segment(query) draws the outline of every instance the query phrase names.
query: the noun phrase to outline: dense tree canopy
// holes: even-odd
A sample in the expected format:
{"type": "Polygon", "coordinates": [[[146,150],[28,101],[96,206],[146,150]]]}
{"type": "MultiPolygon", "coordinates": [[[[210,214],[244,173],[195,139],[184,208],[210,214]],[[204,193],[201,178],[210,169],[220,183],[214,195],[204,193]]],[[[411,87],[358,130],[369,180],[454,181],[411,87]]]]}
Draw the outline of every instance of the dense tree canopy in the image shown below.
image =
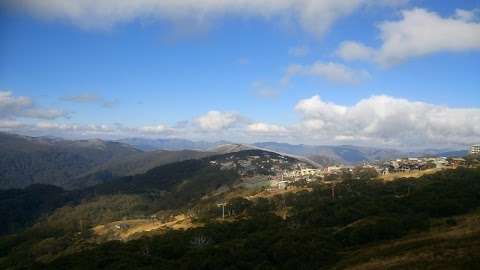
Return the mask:
{"type": "MultiPolygon", "coordinates": [[[[5,268],[72,269],[276,269],[319,269],[332,267],[341,258],[344,251],[358,246],[401,237],[411,232],[428,230],[432,219],[467,213],[480,207],[480,169],[460,169],[448,170],[416,179],[403,179],[387,182],[364,178],[347,180],[336,185],[336,197],[331,197],[331,185],[315,184],[312,191],[281,195],[268,199],[247,200],[243,198],[232,198],[227,203],[229,222],[217,222],[213,214],[205,226],[185,231],[171,231],[163,235],[143,238],[127,242],[111,242],[95,245],[84,242],[81,235],[66,232],[68,212],[80,215],[79,209],[57,212],[50,222],[63,219],[65,223],[34,227],[19,235],[5,237],[0,240],[0,266],[5,268]],[[276,214],[280,209],[288,209],[288,214],[285,219],[276,214]]],[[[182,179],[191,179],[182,186],[185,195],[177,195],[194,198],[203,194],[199,191],[216,187],[215,180],[205,186],[203,180],[182,170],[173,170],[172,175],[180,174],[182,179]]],[[[132,195],[137,191],[141,194],[146,191],[142,186],[120,185],[118,189],[132,195]]],[[[128,204],[139,207],[143,204],[155,203],[156,198],[149,202],[135,199],[128,204]]],[[[154,184],[147,177],[139,181],[149,188],[154,184]]],[[[167,177],[162,185],[164,190],[170,190],[167,177]]],[[[188,167],[196,168],[196,163],[183,163],[188,167]]],[[[215,179],[215,175],[205,172],[209,179],[215,179]]],[[[83,211],[95,208],[85,205],[83,211]]],[[[105,192],[108,187],[103,187],[97,192],[105,192]]],[[[70,231],[79,231],[78,226],[70,231]]]]}

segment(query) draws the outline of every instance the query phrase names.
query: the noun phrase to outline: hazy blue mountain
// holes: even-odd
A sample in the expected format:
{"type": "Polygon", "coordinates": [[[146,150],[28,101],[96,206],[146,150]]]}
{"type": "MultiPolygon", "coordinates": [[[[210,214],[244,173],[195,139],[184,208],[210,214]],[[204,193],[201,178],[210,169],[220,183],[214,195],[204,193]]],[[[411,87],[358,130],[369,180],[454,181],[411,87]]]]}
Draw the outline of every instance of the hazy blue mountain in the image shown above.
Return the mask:
{"type": "Polygon", "coordinates": [[[366,161],[372,161],[408,157],[439,156],[446,157],[460,157],[468,154],[468,150],[436,149],[428,149],[412,151],[403,151],[394,149],[345,145],[336,146],[314,145],[294,145],[285,143],[269,142],[264,142],[260,143],[255,143],[254,145],[261,148],[288,154],[308,157],[308,158],[321,164],[331,164],[336,163],[357,164],[366,161]]]}
{"type": "Polygon", "coordinates": [[[406,156],[406,153],[393,149],[387,149],[368,147],[351,146],[347,145],[335,146],[311,145],[306,145],[302,144],[298,145],[294,145],[285,143],[267,142],[260,143],[254,143],[255,146],[275,151],[289,154],[310,157],[315,160],[322,160],[327,163],[331,163],[336,162],[340,163],[353,164],[359,163],[366,161],[380,160],[398,157],[406,156]]]}
{"type": "Polygon", "coordinates": [[[126,138],[117,141],[131,145],[138,149],[145,151],[164,150],[169,150],[173,151],[176,150],[199,150],[204,151],[224,144],[228,144],[230,142],[222,141],[214,142],[198,141],[194,141],[183,139],[158,139],[136,138],[126,138]]]}
{"type": "Polygon", "coordinates": [[[0,189],[19,188],[38,183],[55,185],[70,189],[75,188],[80,188],[106,182],[114,178],[142,173],[161,165],[184,160],[201,158],[217,154],[221,154],[253,149],[266,150],[295,157],[308,163],[325,166],[337,163],[356,164],[366,161],[382,160],[410,156],[463,156],[467,154],[467,150],[437,150],[433,149],[415,152],[403,152],[398,150],[369,147],[362,147],[345,145],[339,146],[295,145],[285,143],[269,142],[256,143],[252,145],[236,144],[220,141],[216,142],[194,141],[179,139],[150,139],[134,138],[117,141],[105,141],[96,139],[88,140],[68,140],[51,137],[30,137],[4,133],[0,133],[0,189]]]}
{"type": "Polygon", "coordinates": [[[433,156],[450,157],[460,157],[465,156],[469,154],[469,150],[460,150],[442,149],[429,149],[421,151],[425,156],[429,156],[429,155],[433,156]]]}
{"type": "Polygon", "coordinates": [[[370,161],[417,156],[463,156],[469,153],[467,150],[438,149],[429,149],[414,151],[404,151],[386,148],[345,145],[331,146],[333,145],[317,145],[293,144],[273,142],[260,142],[249,145],[232,143],[223,141],[214,142],[198,141],[194,141],[182,139],[157,139],[129,138],[120,141],[131,145],[139,149],[147,151],[157,150],[161,149],[166,150],[183,150],[187,149],[194,150],[208,151],[220,153],[225,153],[234,151],[258,148],[300,157],[306,157],[322,165],[327,165],[336,163],[355,164],[361,163],[365,161],[370,161]]]}

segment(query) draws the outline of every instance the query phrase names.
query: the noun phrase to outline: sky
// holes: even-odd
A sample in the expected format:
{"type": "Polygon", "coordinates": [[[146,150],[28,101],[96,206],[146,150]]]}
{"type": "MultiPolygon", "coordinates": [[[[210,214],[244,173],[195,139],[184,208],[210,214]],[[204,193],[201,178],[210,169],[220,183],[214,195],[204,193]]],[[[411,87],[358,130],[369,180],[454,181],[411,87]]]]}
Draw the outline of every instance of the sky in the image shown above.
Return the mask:
{"type": "Polygon", "coordinates": [[[38,136],[43,135],[73,138],[95,138],[114,139],[127,137],[184,138],[195,140],[227,140],[246,143],[262,141],[333,145],[348,144],[398,148],[461,148],[480,141],[480,0],[459,1],[417,0],[192,0],[70,0],[5,0],[0,3],[0,131],[38,136]]]}

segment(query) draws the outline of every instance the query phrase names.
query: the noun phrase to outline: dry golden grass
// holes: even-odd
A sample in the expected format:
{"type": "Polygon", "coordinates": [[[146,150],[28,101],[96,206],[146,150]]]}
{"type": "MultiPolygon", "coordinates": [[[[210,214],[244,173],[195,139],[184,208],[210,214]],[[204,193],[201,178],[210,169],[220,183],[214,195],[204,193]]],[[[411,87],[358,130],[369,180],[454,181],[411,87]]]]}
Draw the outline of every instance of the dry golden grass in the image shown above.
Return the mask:
{"type": "Polygon", "coordinates": [[[396,269],[480,269],[480,215],[477,211],[477,213],[455,218],[458,224],[454,226],[447,226],[444,220],[439,220],[434,228],[428,232],[411,235],[398,240],[388,241],[382,244],[366,246],[351,252],[344,255],[344,259],[333,269],[365,270],[396,269]]]}
{"type": "Polygon", "coordinates": [[[306,191],[308,192],[312,191],[312,188],[304,187],[293,187],[291,186],[286,189],[274,189],[267,191],[268,190],[261,191],[255,194],[245,197],[249,200],[259,198],[270,198],[275,196],[278,195],[289,193],[297,193],[302,191],[306,191]]]}
{"type": "Polygon", "coordinates": [[[171,229],[176,230],[187,229],[201,226],[201,224],[195,223],[192,222],[191,218],[182,214],[174,217],[173,220],[166,222],[161,222],[148,219],[141,219],[118,221],[112,222],[104,225],[100,225],[93,228],[94,235],[99,239],[104,240],[104,239],[113,240],[122,240],[124,241],[133,239],[145,233],[155,232],[156,233],[161,233],[171,229]],[[118,229],[114,226],[123,224],[129,227],[128,228],[118,229]]]}
{"type": "Polygon", "coordinates": [[[424,175],[426,175],[433,174],[442,170],[442,169],[437,168],[433,168],[433,169],[422,170],[406,172],[402,172],[392,173],[385,175],[380,175],[379,178],[385,181],[392,181],[396,179],[403,178],[418,178],[424,175]]]}

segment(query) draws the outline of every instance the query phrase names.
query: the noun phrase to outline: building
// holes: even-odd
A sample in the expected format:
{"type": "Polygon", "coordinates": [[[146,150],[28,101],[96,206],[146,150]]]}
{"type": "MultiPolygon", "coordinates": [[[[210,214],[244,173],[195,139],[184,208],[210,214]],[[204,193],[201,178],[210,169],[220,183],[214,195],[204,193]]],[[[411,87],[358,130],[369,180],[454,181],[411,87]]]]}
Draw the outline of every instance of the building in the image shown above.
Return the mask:
{"type": "Polygon", "coordinates": [[[472,145],[470,151],[471,154],[480,154],[480,144],[475,144],[477,145],[472,145]]]}
{"type": "Polygon", "coordinates": [[[455,168],[461,166],[465,165],[465,159],[463,158],[451,158],[451,166],[455,168]]]}
{"type": "Polygon", "coordinates": [[[326,170],[327,172],[328,173],[337,173],[341,171],[344,167],[340,166],[329,166],[329,168],[328,166],[326,170]]]}

